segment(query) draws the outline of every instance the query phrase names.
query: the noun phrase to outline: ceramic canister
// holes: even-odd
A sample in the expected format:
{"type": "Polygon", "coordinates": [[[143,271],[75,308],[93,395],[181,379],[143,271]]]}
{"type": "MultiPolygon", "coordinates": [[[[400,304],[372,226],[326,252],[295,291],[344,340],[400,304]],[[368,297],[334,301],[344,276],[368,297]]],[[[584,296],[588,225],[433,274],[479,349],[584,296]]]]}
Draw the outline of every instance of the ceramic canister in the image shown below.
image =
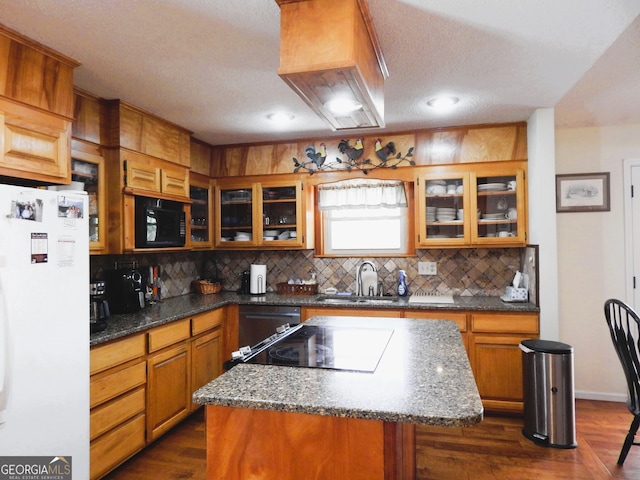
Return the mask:
{"type": "Polygon", "coordinates": [[[266,265],[252,264],[250,267],[250,294],[262,294],[266,293],[266,276],[267,272],[266,265]]]}

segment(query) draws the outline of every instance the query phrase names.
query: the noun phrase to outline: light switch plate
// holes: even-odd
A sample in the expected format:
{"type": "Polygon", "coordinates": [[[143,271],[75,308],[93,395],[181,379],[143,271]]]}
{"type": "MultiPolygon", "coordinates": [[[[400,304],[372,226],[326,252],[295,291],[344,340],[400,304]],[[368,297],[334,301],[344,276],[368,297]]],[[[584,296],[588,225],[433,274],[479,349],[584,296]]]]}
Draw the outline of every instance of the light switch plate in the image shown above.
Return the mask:
{"type": "Polygon", "coordinates": [[[421,275],[437,275],[437,263],[435,262],[419,262],[418,265],[418,273],[421,275]]]}

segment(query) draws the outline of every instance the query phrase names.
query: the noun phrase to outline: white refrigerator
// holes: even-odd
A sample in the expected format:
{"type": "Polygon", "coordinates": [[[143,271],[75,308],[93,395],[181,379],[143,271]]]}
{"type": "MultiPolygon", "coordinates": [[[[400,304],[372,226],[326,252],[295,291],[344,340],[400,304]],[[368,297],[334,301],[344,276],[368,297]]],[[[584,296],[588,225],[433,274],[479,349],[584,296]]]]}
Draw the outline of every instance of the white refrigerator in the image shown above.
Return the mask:
{"type": "Polygon", "coordinates": [[[89,277],[88,210],[87,196],[83,192],[34,189],[0,184],[0,467],[24,470],[19,457],[43,457],[32,461],[47,463],[49,471],[71,475],[50,478],[89,479],[89,277]]]}

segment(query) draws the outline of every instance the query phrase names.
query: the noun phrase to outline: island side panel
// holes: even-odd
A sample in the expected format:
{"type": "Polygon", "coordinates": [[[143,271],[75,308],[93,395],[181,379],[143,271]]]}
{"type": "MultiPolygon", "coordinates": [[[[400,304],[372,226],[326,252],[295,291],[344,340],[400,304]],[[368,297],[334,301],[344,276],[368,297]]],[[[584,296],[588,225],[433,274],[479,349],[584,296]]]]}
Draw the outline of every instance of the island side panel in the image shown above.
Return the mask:
{"type": "Polygon", "coordinates": [[[410,466],[411,473],[408,477],[398,476],[397,472],[407,469],[403,457],[409,454],[409,463],[413,464],[414,449],[412,441],[408,441],[412,429],[405,430],[402,425],[386,424],[381,421],[263,410],[259,410],[208,405],[206,411],[207,480],[243,480],[249,478],[256,480],[299,480],[305,478],[321,480],[334,480],[338,478],[348,478],[352,480],[385,480],[400,478],[414,479],[414,470],[410,466]]]}

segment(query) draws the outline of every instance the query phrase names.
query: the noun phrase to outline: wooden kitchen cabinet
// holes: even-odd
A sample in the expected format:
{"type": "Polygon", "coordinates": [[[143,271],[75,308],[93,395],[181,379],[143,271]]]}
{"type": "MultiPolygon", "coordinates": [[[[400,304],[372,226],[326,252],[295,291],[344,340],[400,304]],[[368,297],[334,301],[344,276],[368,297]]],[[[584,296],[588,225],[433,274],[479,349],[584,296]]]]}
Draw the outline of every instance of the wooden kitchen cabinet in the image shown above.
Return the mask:
{"type": "Polygon", "coordinates": [[[109,123],[107,145],[122,148],[177,165],[189,168],[191,159],[190,150],[190,137],[192,132],[135,106],[119,100],[110,100],[105,102],[108,113],[109,123]]]}
{"type": "Polygon", "coordinates": [[[84,183],[84,188],[88,195],[88,207],[90,254],[97,254],[104,253],[107,245],[106,234],[107,221],[106,216],[106,182],[104,160],[98,146],[81,140],[72,139],[71,177],[72,181],[78,181],[84,183]]]}
{"type": "Polygon", "coordinates": [[[468,330],[468,313],[461,313],[457,311],[425,310],[405,310],[403,317],[405,318],[409,318],[429,320],[447,320],[452,321],[457,324],[461,334],[462,340],[466,350],[469,351],[468,330]]]}
{"type": "Polygon", "coordinates": [[[255,181],[241,184],[230,184],[226,182],[224,187],[216,184],[215,193],[216,212],[215,219],[215,248],[239,249],[246,248],[290,249],[313,248],[313,236],[310,232],[312,222],[307,220],[307,205],[312,208],[311,193],[313,189],[309,187],[304,187],[302,182],[289,180],[277,181],[266,179],[255,179],[255,181]]]}
{"type": "Polygon", "coordinates": [[[402,310],[396,309],[354,308],[319,307],[307,307],[303,306],[301,309],[301,317],[303,322],[314,316],[349,316],[372,317],[402,318],[402,310]]]}
{"type": "MultiPolygon", "coordinates": [[[[191,333],[192,337],[191,348],[191,384],[190,391],[194,392],[223,373],[222,365],[225,359],[223,355],[224,349],[224,327],[227,317],[228,308],[224,307],[196,315],[191,318],[191,333]]],[[[190,401],[190,410],[194,411],[201,406],[190,401]]]]}
{"type": "Polygon", "coordinates": [[[524,246],[527,241],[526,162],[494,162],[496,163],[474,165],[471,171],[469,165],[457,165],[435,166],[422,169],[417,181],[416,190],[416,244],[421,247],[442,248],[489,246],[524,246]]]}
{"type": "Polygon", "coordinates": [[[149,356],[147,360],[148,377],[147,386],[147,441],[152,441],[177,424],[188,415],[190,402],[190,368],[191,362],[187,340],[190,336],[190,319],[183,319],[163,326],[152,329],[148,332],[148,344],[149,356]]]}
{"type": "Polygon", "coordinates": [[[487,410],[512,413],[521,413],[523,408],[522,355],[519,345],[522,340],[532,338],[537,338],[539,333],[539,319],[537,314],[517,313],[519,314],[491,312],[492,313],[474,313],[470,314],[471,328],[471,333],[469,341],[469,359],[483,404],[487,410]]]}
{"type": "Polygon", "coordinates": [[[190,174],[190,190],[191,210],[190,226],[191,232],[190,240],[192,249],[205,249],[213,247],[212,223],[213,217],[213,189],[212,180],[207,176],[196,174],[190,174]]]}
{"type": "Polygon", "coordinates": [[[228,307],[222,307],[178,320],[119,340],[96,346],[91,349],[91,418],[90,422],[91,442],[91,479],[100,478],[137,452],[169,430],[200,406],[192,403],[191,398],[193,392],[222,373],[223,356],[228,307]]]}
{"type": "Polygon", "coordinates": [[[90,479],[98,479],[131,456],[145,447],[145,428],[146,364],[144,358],[146,350],[144,334],[137,334],[129,337],[92,348],[90,355],[90,441],[90,479]]]}
{"type": "Polygon", "coordinates": [[[73,115],[73,70],[80,64],[0,24],[0,175],[27,179],[42,183],[68,184],[71,179],[70,158],[70,146],[73,115]]]}
{"type": "MultiPolygon", "coordinates": [[[[222,365],[223,361],[222,354],[223,350],[222,345],[223,340],[222,333],[222,329],[217,329],[209,333],[201,335],[193,340],[191,347],[191,359],[192,371],[190,392],[192,393],[222,374],[222,365]]],[[[189,401],[190,411],[194,411],[202,406],[189,401]]]]}
{"type": "Polygon", "coordinates": [[[151,196],[150,194],[160,194],[169,199],[187,199],[189,195],[189,172],[187,168],[179,166],[137,153],[123,151],[121,154],[124,162],[125,176],[125,188],[131,193],[145,194],[151,196]]]}
{"type": "Polygon", "coordinates": [[[189,376],[190,360],[188,345],[180,344],[165,351],[149,357],[147,365],[148,373],[147,426],[147,442],[152,441],[176,425],[187,416],[190,410],[190,380],[189,376]]]}
{"type": "Polygon", "coordinates": [[[471,173],[470,180],[472,193],[469,211],[477,213],[471,216],[471,244],[476,245],[514,245],[524,246],[527,241],[527,220],[525,170],[525,166],[492,165],[492,169],[486,166],[471,173]]]}

